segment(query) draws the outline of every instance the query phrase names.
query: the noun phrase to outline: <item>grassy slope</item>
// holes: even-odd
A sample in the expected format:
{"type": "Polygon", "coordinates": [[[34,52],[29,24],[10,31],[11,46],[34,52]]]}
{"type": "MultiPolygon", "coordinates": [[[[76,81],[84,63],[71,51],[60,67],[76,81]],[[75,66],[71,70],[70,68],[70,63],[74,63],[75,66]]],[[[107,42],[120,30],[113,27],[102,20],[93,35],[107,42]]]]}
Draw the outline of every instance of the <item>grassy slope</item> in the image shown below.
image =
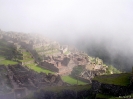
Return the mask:
{"type": "Polygon", "coordinates": [[[39,73],[41,72],[48,73],[46,74],[50,73],[54,74],[55,73],[49,70],[45,69],[44,69],[40,67],[35,64],[27,64],[28,68],[29,68],[39,73]]]}
{"type": "Polygon", "coordinates": [[[6,66],[10,64],[11,65],[17,64],[19,63],[11,60],[2,60],[1,62],[0,60],[0,64],[6,65],[6,66]]]}
{"type": "MultiPolygon", "coordinates": [[[[73,78],[69,76],[63,76],[61,77],[63,81],[68,83],[71,84],[77,84],[77,79],[73,78]]],[[[83,85],[87,84],[87,83],[80,81],[78,81],[78,85],[83,85]]]]}
{"type": "Polygon", "coordinates": [[[125,86],[129,85],[130,82],[129,77],[132,75],[129,73],[120,73],[122,74],[117,74],[107,75],[97,76],[92,80],[96,80],[102,83],[111,84],[118,85],[125,86]]]}

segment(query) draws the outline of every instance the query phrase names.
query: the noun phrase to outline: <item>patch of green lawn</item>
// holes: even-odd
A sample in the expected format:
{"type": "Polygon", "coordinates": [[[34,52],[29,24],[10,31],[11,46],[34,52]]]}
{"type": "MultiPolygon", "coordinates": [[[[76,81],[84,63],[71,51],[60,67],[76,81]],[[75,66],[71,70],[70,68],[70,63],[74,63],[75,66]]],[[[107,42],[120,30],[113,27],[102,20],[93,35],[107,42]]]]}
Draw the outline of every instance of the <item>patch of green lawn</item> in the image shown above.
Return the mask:
{"type": "MultiPolygon", "coordinates": [[[[70,76],[63,76],[61,77],[63,81],[68,83],[71,84],[77,84],[77,79],[74,78],[70,76]]],[[[84,85],[88,83],[83,82],[78,80],[78,85],[84,85]]]]}
{"type": "Polygon", "coordinates": [[[0,60],[0,64],[7,65],[11,64],[10,65],[18,64],[19,63],[11,60],[2,60],[1,62],[0,60]]]}
{"type": "Polygon", "coordinates": [[[130,73],[123,73],[119,74],[115,74],[109,75],[95,76],[96,77],[92,80],[96,80],[102,83],[111,84],[117,85],[126,86],[130,84],[130,79],[129,79],[131,75],[130,73]]]}
{"type": "Polygon", "coordinates": [[[55,73],[49,70],[45,69],[44,69],[40,67],[35,64],[27,64],[27,67],[39,73],[41,72],[48,73],[46,74],[50,73],[54,74],[55,73]]]}

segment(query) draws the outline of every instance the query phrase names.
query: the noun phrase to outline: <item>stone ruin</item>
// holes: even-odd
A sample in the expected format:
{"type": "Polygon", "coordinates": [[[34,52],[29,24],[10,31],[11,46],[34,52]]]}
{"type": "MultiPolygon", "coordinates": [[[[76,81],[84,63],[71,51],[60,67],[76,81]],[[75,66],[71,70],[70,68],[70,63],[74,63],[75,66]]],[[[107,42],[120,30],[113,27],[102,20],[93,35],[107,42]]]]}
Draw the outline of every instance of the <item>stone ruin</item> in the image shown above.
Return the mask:
{"type": "Polygon", "coordinates": [[[78,66],[85,66],[87,65],[89,61],[87,57],[79,53],[75,54],[77,53],[74,54],[74,53],[70,55],[59,54],[61,55],[55,56],[49,56],[44,58],[45,60],[44,59],[41,63],[40,61],[39,67],[40,66],[43,68],[49,69],[50,70],[56,72],[61,75],[66,75],[71,74],[71,72],[73,69],[73,67],[78,66]]]}
{"type": "Polygon", "coordinates": [[[9,75],[15,82],[18,86],[19,87],[26,87],[28,89],[35,89],[47,86],[54,86],[52,85],[57,86],[62,86],[64,84],[59,75],[54,75],[49,73],[48,75],[44,73],[37,73],[32,70],[29,69],[20,65],[15,65],[13,66],[8,66],[8,71],[10,71],[10,75],[9,75]],[[61,81],[62,83],[62,84],[60,83],[61,81]],[[59,82],[60,84],[60,85],[58,84],[59,82]]]}
{"type": "Polygon", "coordinates": [[[81,77],[90,81],[90,83],[93,77],[94,79],[94,76],[102,75],[106,73],[106,71],[107,67],[102,65],[101,63],[98,64],[90,62],[90,63],[87,64],[85,69],[87,69],[85,71],[81,72],[80,77],[81,77]]]}
{"type": "MultiPolygon", "coordinates": [[[[13,97],[17,97],[12,99],[14,99],[22,97],[28,94],[27,93],[27,92],[31,92],[35,90],[49,86],[63,86],[68,84],[64,83],[59,75],[50,74],[50,73],[48,74],[40,72],[42,73],[40,73],[34,72],[34,71],[27,68],[28,67],[23,67],[22,65],[18,64],[16,65],[11,65],[7,66],[7,67],[3,65],[1,66],[0,67],[0,96],[4,93],[2,92],[9,94],[7,93],[12,93],[13,97]]],[[[3,95],[2,97],[4,97],[3,95]]]]}
{"type": "MultiPolygon", "coordinates": [[[[15,45],[16,43],[16,47],[19,48],[21,46],[22,46],[30,52],[34,58],[37,63],[43,68],[45,68],[52,71],[56,72],[61,75],[66,75],[71,74],[73,67],[78,66],[86,66],[87,71],[88,70],[97,71],[101,70],[101,71],[107,70],[105,69],[107,68],[101,69],[102,65],[102,62],[97,59],[96,59],[94,63],[91,62],[86,54],[77,50],[75,47],[71,47],[66,45],[59,45],[59,43],[52,41],[46,39],[38,35],[34,36],[30,34],[18,33],[10,32],[8,33],[4,33],[4,35],[8,36],[8,40],[12,40],[15,45]],[[45,57],[45,51],[35,52],[38,54],[34,54],[33,55],[32,50],[35,50],[37,48],[42,48],[42,49],[47,46],[51,46],[51,48],[53,47],[59,50],[61,53],[54,55],[52,53],[52,56],[45,57]],[[43,59],[42,58],[41,63],[38,59],[38,57],[40,57],[43,56],[43,59]],[[65,52],[67,52],[67,51],[71,53],[66,55],[65,52]],[[44,58],[46,60],[43,60],[44,58]],[[39,56],[36,56],[37,55],[39,56]]],[[[34,62],[32,61],[28,63],[30,63],[34,62]]]]}
{"type": "Polygon", "coordinates": [[[5,66],[4,65],[0,65],[0,94],[3,94],[5,92],[9,92],[13,89],[10,88],[12,87],[10,83],[10,81],[7,75],[8,72],[5,66]]]}

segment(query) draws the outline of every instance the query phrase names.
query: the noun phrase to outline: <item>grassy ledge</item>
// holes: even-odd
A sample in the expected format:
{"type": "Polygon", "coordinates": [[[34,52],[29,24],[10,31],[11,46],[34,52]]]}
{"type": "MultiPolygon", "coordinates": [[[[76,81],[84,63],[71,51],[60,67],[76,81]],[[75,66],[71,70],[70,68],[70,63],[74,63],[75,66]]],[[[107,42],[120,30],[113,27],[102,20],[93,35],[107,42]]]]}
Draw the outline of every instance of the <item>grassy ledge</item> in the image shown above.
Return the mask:
{"type": "Polygon", "coordinates": [[[78,80],[78,82],[77,84],[77,79],[74,78],[70,76],[63,76],[61,77],[63,81],[73,85],[75,84],[82,85],[86,85],[88,83],[83,82],[78,80]]]}
{"type": "Polygon", "coordinates": [[[111,84],[117,85],[126,86],[130,84],[130,79],[131,73],[120,73],[122,74],[117,74],[107,75],[97,76],[92,80],[96,80],[102,83],[111,84]]]}

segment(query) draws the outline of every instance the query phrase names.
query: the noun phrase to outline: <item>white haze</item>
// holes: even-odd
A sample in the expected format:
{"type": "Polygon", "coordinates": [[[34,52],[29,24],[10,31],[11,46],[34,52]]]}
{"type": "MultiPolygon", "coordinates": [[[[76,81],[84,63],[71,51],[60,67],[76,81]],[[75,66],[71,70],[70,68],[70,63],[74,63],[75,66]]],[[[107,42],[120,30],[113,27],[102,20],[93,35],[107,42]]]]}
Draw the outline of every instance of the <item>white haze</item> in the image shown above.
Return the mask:
{"type": "MultiPolygon", "coordinates": [[[[41,33],[45,35],[46,36],[64,43],[69,44],[76,44],[80,41],[82,45],[88,46],[88,44],[96,42],[96,44],[101,44],[101,42],[105,42],[103,43],[108,45],[106,47],[109,52],[114,51],[119,51],[123,53],[129,54],[128,52],[132,53],[133,47],[132,42],[133,44],[133,1],[131,0],[0,0],[0,26],[1,30],[6,31],[14,31],[30,33],[41,33]]],[[[81,45],[76,45],[79,46],[81,45]]]]}

